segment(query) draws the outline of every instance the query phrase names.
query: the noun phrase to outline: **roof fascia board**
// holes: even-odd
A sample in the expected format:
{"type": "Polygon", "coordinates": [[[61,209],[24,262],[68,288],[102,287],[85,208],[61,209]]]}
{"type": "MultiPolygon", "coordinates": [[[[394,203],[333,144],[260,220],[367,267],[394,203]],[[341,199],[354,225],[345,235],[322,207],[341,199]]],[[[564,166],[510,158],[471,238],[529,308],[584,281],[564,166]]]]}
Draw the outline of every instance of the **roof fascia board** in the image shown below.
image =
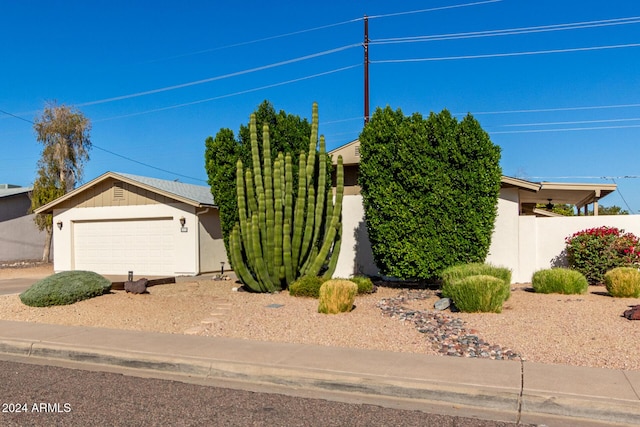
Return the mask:
{"type": "Polygon", "coordinates": [[[210,206],[171,193],[126,177],[113,172],[108,172],[88,182],[66,194],[34,210],[34,213],[38,214],[50,212],[59,204],[71,198],[85,190],[85,189],[97,184],[109,178],[113,178],[144,189],[164,196],[190,205],[196,207],[210,206]]]}

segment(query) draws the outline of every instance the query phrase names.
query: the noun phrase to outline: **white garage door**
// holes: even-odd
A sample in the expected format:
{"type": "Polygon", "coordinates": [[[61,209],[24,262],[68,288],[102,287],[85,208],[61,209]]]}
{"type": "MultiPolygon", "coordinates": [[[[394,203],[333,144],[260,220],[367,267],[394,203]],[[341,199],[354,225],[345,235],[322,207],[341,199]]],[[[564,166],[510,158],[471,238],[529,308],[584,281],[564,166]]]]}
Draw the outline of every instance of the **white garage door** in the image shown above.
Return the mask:
{"type": "Polygon", "coordinates": [[[75,222],[73,226],[74,254],[74,269],[79,270],[88,270],[103,274],[110,274],[127,275],[128,271],[133,271],[135,276],[144,275],[173,275],[175,271],[173,261],[175,254],[174,241],[175,225],[170,218],[160,218],[158,219],[103,221],[89,221],[75,222]]]}

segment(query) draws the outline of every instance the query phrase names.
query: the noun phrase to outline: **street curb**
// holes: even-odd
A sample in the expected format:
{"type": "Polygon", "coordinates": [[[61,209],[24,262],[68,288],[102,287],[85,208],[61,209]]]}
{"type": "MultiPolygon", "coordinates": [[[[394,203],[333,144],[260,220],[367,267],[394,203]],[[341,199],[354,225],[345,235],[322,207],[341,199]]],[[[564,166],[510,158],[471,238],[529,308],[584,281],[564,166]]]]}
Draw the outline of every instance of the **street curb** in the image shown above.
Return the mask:
{"type": "Polygon", "coordinates": [[[0,353],[22,357],[64,361],[148,371],[213,380],[233,381],[289,389],[323,392],[354,396],[373,396],[414,402],[412,406],[425,408],[444,407],[448,413],[459,413],[462,408],[468,408],[491,419],[515,422],[519,416],[517,412],[519,390],[454,384],[445,382],[400,379],[379,375],[358,375],[316,368],[306,369],[279,366],[270,364],[236,362],[231,360],[210,360],[199,358],[161,356],[130,351],[107,351],[95,348],[70,346],[37,341],[2,339],[0,343],[0,353]]]}
{"type": "Polygon", "coordinates": [[[413,378],[398,378],[381,375],[354,375],[348,373],[315,368],[307,369],[261,363],[250,363],[181,356],[175,357],[132,351],[107,350],[100,348],[70,346],[42,341],[7,339],[0,339],[0,353],[28,358],[37,358],[123,368],[149,372],[156,372],[206,380],[224,380],[290,389],[333,393],[352,396],[376,396],[383,399],[398,399],[412,402],[417,408],[443,408],[449,414],[460,414],[461,408],[479,414],[484,418],[512,422],[534,423],[542,419],[569,418],[578,424],[581,420],[599,423],[613,423],[636,425],[640,419],[640,406],[637,401],[614,399],[600,399],[558,393],[554,396],[520,389],[471,384],[462,384],[413,378]]]}

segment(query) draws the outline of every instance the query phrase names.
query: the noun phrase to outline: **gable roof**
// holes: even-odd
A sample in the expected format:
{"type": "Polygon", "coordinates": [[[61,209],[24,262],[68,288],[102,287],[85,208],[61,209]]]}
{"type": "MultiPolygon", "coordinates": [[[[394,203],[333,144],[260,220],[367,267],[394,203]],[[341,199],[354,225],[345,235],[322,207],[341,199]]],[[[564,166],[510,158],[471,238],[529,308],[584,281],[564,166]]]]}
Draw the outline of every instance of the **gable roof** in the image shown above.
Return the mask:
{"type": "Polygon", "coordinates": [[[32,187],[23,187],[5,184],[0,184],[0,198],[26,193],[29,193],[32,189],[32,187]]]}
{"type": "Polygon", "coordinates": [[[210,187],[148,177],[116,172],[108,172],[87,183],[35,210],[36,214],[47,213],[51,213],[56,206],[95,185],[108,179],[113,179],[131,184],[139,187],[196,207],[216,207],[213,197],[210,190],[210,187]]]}

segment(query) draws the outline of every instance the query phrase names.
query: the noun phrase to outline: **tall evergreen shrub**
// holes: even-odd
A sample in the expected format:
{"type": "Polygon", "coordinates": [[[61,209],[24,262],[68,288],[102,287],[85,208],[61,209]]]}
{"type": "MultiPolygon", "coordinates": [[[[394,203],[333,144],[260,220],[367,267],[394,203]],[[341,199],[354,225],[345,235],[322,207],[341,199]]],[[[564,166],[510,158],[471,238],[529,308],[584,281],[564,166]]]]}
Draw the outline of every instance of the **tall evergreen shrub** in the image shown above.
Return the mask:
{"type": "Polygon", "coordinates": [[[484,262],[488,251],[496,214],[501,175],[499,147],[492,143],[488,135],[470,114],[459,122],[445,109],[440,114],[432,113],[426,119],[417,113],[406,117],[400,109],[394,111],[389,107],[377,109],[360,136],[360,173],[359,180],[362,190],[368,232],[375,261],[383,273],[401,278],[434,279],[444,268],[457,264],[473,262],[484,262]]]}

